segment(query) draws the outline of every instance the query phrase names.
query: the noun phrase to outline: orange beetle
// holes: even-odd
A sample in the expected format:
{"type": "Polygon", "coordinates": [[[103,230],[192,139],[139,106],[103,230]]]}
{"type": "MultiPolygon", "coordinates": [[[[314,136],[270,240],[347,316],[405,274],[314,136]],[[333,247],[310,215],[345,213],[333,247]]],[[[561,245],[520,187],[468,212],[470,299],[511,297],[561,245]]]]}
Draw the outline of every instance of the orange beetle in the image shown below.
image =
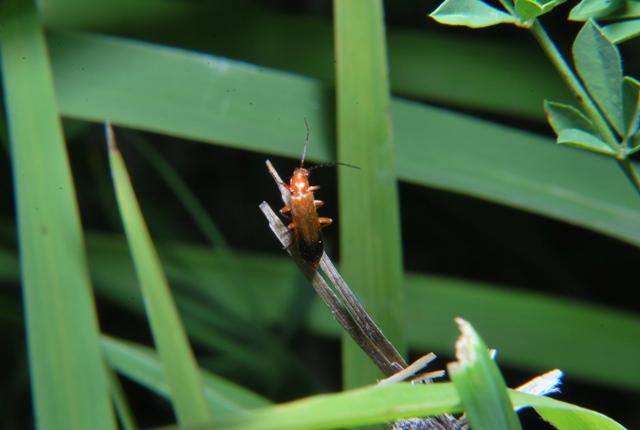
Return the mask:
{"type": "Polygon", "coordinates": [[[309,127],[305,117],[305,123],[307,127],[307,137],[301,161],[300,167],[295,170],[288,187],[291,194],[291,204],[282,208],[279,213],[293,221],[288,226],[288,230],[294,230],[295,237],[299,252],[303,259],[316,270],[323,255],[323,241],[321,229],[331,224],[333,219],[318,216],[317,209],[325,203],[314,199],[313,191],[319,190],[320,186],[310,186],[308,177],[311,170],[321,167],[335,165],[345,165],[351,167],[357,167],[342,163],[332,163],[315,166],[307,169],[303,167],[309,136],[309,127]],[[291,211],[291,218],[286,214],[291,211]]]}

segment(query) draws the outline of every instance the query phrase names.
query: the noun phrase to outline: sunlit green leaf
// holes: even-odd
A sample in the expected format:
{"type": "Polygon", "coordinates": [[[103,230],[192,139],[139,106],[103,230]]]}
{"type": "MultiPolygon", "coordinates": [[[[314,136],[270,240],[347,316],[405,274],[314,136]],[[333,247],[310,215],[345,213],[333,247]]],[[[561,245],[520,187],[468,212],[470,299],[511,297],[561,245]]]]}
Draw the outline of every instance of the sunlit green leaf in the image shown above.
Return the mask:
{"type": "Polygon", "coordinates": [[[571,10],[569,18],[570,20],[581,21],[585,21],[592,18],[604,18],[621,9],[622,9],[625,4],[625,0],[583,0],[571,10]]]}
{"type": "Polygon", "coordinates": [[[485,27],[503,23],[513,23],[518,22],[516,18],[509,14],[492,7],[479,0],[445,0],[436,10],[428,15],[440,23],[451,25],[462,25],[474,28],[485,27]]]}
{"type": "Polygon", "coordinates": [[[568,145],[601,153],[614,156],[618,153],[603,141],[594,135],[579,129],[566,129],[561,131],[558,136],[557,143],[568,145]]]}
{"type": "Polygon", "coordinates": [[[605,35],[614,43],[619,44],[636,37],[640,34],[640,19],[634,19],[625,21],[612,23],[602,28],[605,35]]]}
{"type": "Polygon", "coordinates": [[[544,104],[545,111],[549,122],[557,135],[564,130],[569,129],[578,129],[593,133],[595,132],[592,122],[580,111],[573,106],[554,102],[545,101],[544,104]]]}
{"type": "Polygon", "coordinates": [[[573,46],[573,55],[576,68],[587,89],[611,124],[619,134],[624,135],[625,130],[622,109],[622,68],[620,55],[617,48],[603,33],[593,20],[589,20],[583,27],[577,37],[573,46]]]}
{"type": "Polygon", "coordinates": [[[521,20],[524,21],[537,17],[552,10],[558,3],[554,0],[548,1],[540,4],[537,0],[516,0],[515,5],[516,11],[521,20]]]}
{"type": "Polygon", "coordinates": [[[560,430],[573,430],[577,429],[590,430],[625,430],[624,427],[612,419],[600,413],[567,403],[551,398],[522,393],[513,390],[509,390],[511,399],[515,407],[529,406],[533,407],[543,418],[553,424],[554,427],[560,430]]]}

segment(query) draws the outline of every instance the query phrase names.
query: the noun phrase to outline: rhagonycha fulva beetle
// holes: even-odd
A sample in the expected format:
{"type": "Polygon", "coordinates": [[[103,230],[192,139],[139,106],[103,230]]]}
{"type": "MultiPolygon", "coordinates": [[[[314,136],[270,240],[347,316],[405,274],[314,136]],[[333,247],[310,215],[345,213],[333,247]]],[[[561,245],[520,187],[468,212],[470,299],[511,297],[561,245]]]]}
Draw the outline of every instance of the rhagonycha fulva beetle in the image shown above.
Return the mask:
{"type": "Polygon", "coordinates": [[[312,170],[322,167],[337,165],[344,165],[350,167],[359,168],[345,163],[331,163],[319,165],[304,169],[304,161],[308,144],[310,131],[309,126],[305,117],[305,123],[307,127],[307,135],[300,165],[294,172],[287,189],[291,192],[291,203],[280,210],[281,215],[293,220],[288,226],[288,230],[294,230],[296,243],[301,257],[316,270],[323,255],[323,241],[321,229],[331,224],[333,219],[318,216],[317,209],[325,203],[314,199],[313,191],[319,190],[320,186],[310,186],[308,179],[309,174],[312,170]],[[291,217],[286,213],[291,212],[291,217]]]}

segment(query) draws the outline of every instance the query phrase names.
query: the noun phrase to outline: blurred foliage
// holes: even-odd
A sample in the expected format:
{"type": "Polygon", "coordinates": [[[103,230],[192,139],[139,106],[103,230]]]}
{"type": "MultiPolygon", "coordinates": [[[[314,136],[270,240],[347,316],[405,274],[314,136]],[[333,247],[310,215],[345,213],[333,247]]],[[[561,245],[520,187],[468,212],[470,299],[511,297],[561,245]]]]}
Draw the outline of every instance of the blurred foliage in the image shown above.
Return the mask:
{"type": "MultiPolygon", "coordinates": [[[[41,0],[38,5],[48,44],[56,91],[82,222],[102,333],[132,341],[152,345],[137,282],[125,243],[109,172],[102,121],[111,118],[139,202],[201,367],[277,402],[340,389],[339,329],[278,246],[256,206],[264,199],[278,209],[280,198],[263,165],[268,156],[283,176],[298,165],[305,133],[303,116],[311,122],[310,162],[335,161],[334,60],[330,1],[117,1],[41,0]]],[[[640,200],[615,164],[606,157],[555,146],[543,109],[543,98],[567,103],[571,97],[528,33],[504,26],[478,31],[440,26],[426,18],[438,3],[398,1],[385,4],[391,92],[396,97],[392,103],[392,125],[399,183],[404,263],[406,272],[407,335],[413,355],[431,351],[450,359],[456,334],[452,316],[465,317],[481,332],[488,346],[499,349],[498,361],[511,388],[554,366],[566,373],[561,399],[602,412],[632,429],[640,424],[631,406],[639,400],[640,327],[635,263],[640,256],[640,200]]],[[[7,376],[0,387],[0,401],[7,406],[0,427],[22,429],[33,426],[23,319],[11,155],[7,149],[0,157],[0,322],[5,353],[0,360],[7,376]]],[[[175,422],[169,404],[124,377],[121,381],[141,428],[175,422]]],[[[313,173],[314,182],[323,186],[316,196],[326,202],[321,212],[337,221],[325,231],[328,255],[339,262],[338,233],[340,226],[335,175],[330,169],[313,173]]],[[[560,49],[567,52],[580,26],[565,22],[567,9],[560,8],[543,21],[560,49]]],[[[638,42],[634,39],[620,46],[627,75],[640,76],[638,42]]],[[[549,427],[525,412],[526,428],[549,427]]],[[[0,129],[3,148],[8,149],[4,116],[0,129]]]]}

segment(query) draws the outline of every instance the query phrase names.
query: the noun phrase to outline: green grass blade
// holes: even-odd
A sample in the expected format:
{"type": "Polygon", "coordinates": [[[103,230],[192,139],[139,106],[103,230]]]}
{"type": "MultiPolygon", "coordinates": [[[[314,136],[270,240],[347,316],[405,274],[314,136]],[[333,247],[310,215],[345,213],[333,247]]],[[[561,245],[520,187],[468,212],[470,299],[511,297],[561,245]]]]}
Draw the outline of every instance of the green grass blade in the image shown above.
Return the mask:
{"type": "Polygon", "coordinates": [[[577,429],[592,430],[624,430],[624,427],[610,418],[594,411],[586,409],[550,398],[531,395],[512,390],[508,390],[513,405],[517,407],[530,406],[534,408],[543,418],[551,423],[559,430],[573,430],[577,429]]]}
{"type": "MultiPolygon", "coordinates": [[[[335,80],[334,55],[330,41],[332,37],[331,21],[277,11],[252,2],[173,3],[110,1],[98,10],[81,0],[53,2],[43,13],[45,21],[51,28],[71,28],[110,34],[203,52],[210,52],[248,62],[317,78],[330,83],[335,80]],[[173,32],[166,32],[166,19],[171,19],[173,32]],[[219,37],[220,34],[235,34],[232,39],[219,37]],[[277,56],[272,49],[277,42],[277,56]],[[235,31],[241,24],[243,32],[235,31]],[[254,43],[265,39],[267,43],[254,43]]],[[[391,88],[393,93],[473,110],[521,116],[540,121],[546,120],[541,108],[542,98],[568,102],[573,99],[548,60],[533,41],[526,43],[522,40],[484,40],[473,34],[444,33],[426,26],[418,29],[387,28],[391,88]],[[426,56],[424,49],[428,46],[430,50],[426,56]]]]}
{"type": "MultiPolygon", "coordinates": [[[[405,352],[406,346],[403,330],[402,256],[401,252],[397,188],[389,111],[390,103],[382,6],[381,1],[359,2],[338,0],[334,2],[336,55],[338,148],[339,160],[362,167],[360,171],[344,168],[339,173],[342,274],[373,319],[401,354],[405,352]]],[[[361,386],[379,378],[380,374],[348,337],[343,341],[344,373],[344,386],[349,387],[361,386]]]]}
{"type": "Polygon", "coordinates": [[[17,209],[21,275],[28,343],[30,375],[36,425],[37,429],[115,429],[116,425],[109,398],[106,374],[98,343],[98,323],[92,296],[75,193],[57,110],[53,82],[46,44],[34,4],[27,0],[8,0],[0,4],[0,19],[2,26],[0,45],[5,104],[8,123],[17,209]]]}
{"type": "MultiPolygon", "coordinates": [[[[407,336],[412,349],[454,355],[453,342],[457,335],[453,318],[460,316],[474,323],[490,347],[500,349],[499,363],[542,372],[555,367],[561,368],[568,377],[627,389],[640,390],[640,375],[635,370],[640,359],[640,344],[634,340],[640,338],[640,316],[614,309],[569,299],[523,291],[512,287],[486,284],[459,279],[411,274],[405,275],[407,336]],[[592,353],[594,344],[607,351],[606,355],[592,353]],[[593,371],[605,367],[607,372],[593,371]]],[[[211,289],[209,285],[218,285],[224,281],[224,264],[210,249],[197,246],[162,246],[160,250],[164,268],[176,279],[192,279],[190,295],[215,294],[216,299],[235,314],[243,315],[252,311],[243,304],[243,296],[252,295],[259,303],[265,303],[264,324],[277,324],[286,314],[286,307],[293,296],[296,285],[290,281],[296,272],[287,258],[274,258],[259,254],[245,254],[241,256],[242,271],[248,282],[241,289],[211,289]]],[[[134,275],[129,263],[125,265],[126,251],[120,239],[91,235],[87,240],[97,287],[102,294],[109,294],[124,307],[132,301],[129,286],[134,275]],[[118,276],[105,277],[114,271],[118,276]]],[[[320,334],[338,337],[342,329],[327,313],[326,307],[318,302],[313,307],[308,319],[311,328],[320,334]]]]}
{"type": "MultiPolygon", "coordinates": [[[[390,422],[400,418],[428,416],[444,413],[462,413],[462,404],[453,383],[440,383],[424,385],[415,385],[402,383],[385,386],[371,386],[340,393],[315,396],[293,402],[255,410],[250,414],[223,417],[220,423],[190,427],[191,430],[278,430],[335,429],[351,426],[390,422]]],[[[611,419],[596,412],[549,398],[526,394],[511,390],[506,390],[510,401],[517,407],[533,406],[546,419],[551,418],[551,422],[563,430],[575,429],[592,430],[620,430],[624,428],[611,419]]],[[[177,427],[167,427],[162,430],[173,430],[177,427]]]]}
{"type": "MultiPolygon", "coordinates": [[[[109,365],[114,369],[158,394],[166,398],[171,398],[165,372],[156,352],[147,347],[110,337],[104,336],[102,340],[102,346],[109,365]]],[[[268,400],[245,389],[208,372],[200,370],[201,375],[205,389],[205,394],[209,407],[217,414],[237,412],[241,412],[248,409],[270,405],[268,400]]]]}
{"type": "Polygon", "coordinates": [[[520,132],[484,121],[411,102],[397,100],[393,106],[393,119],[396,131],[398,177],[406,181],[462,193],[568,222],[606,234],[640,247],[640,202],[633,188],[610,158],[573,149],[556,146],[553,141],[527,132],[520,132]]]}
{"type": "MultiPolygon", "coordinates": [[[[192,191],[168,161],[164,158],[160,152],[151,145],[148,141],[137,134],[130,133],[128,137],[136,143],[136,147],[154,168],[159,176],[171,191],[182,207],[184,207],[200,230],[212,246],[217,248],[227,254],[232,252],[223,233],[207,213],[201,202],[197,198],[192,191]]],[[[231,254],[227,258],[232,259],[231,254]]]]}
{"type": "Polygon", "coordinates": [[[251,415],[237,416],[224,420],[218,425],[197,427],[192,430],[216,429],[235,430],[295,430],[318,429],[337,429],[345,427],[387,423],[399,418],[415,416],[430,416],[445,412],[462,412],[459,398],[451,382],[427,385],[395,384],[382,387],[370,386],[341,393],[315,396],[289,403],[253,411],[251,415]]]}
{"type": "MultiPolygon", "coordinates": [[[[325,162],[337,159],[332,154],[332,103],[329,91],[318,81],[267,70],[211,56],[94,35],[49,32],[50,43],[60,110],[64,115],[99,122],[104,118],[138,128],[249,150],[300,158],[301,117],[306,116],[314,129],[307,159],[325,162]],[[208,97],[203,97],[202,88],[207,88],[208,97]]],[[[396,99],[392,103],[397,174],[402,180],[468,194],[583,226],[640,246],[640,202],[624,176],[612,161],[596,155],[554,145],[552,140],[446,111],[396,99]]],[[[356,175],[364,172],[344,172],[356,175]]]]}
{"type": "Polygon", "coordinates": [[[487,347],[469,323],[459,318],[455,320],[457,321],[461,334],[456,343],[456,355],[457,361],[448,364],[448,374],[452,380],[460,397],[470,425],[474,430],[520,430],[522,427],[512,405],[506,389],[506,384],[495,361],[491,359],[487,347]]]}
{"type": "MultiPolygon", "coordinates": [[[[65,98],[60,100],[61,112],[72,117],[100,122],[106,117],[116,124],[238,147],[248,144],[247,149],[259,150],[273,148],[267,153],[300,156],[301,138],[304,134],[303,117],[307,117],[310,124],[316,125],[313,136],[315,140],[327,142],[332,140],[328,129],[318,125],[326,123],[332,112],[331,94],[325,87],[314,84],[311,80],[281,72],[268,72],[256,66],[197,53],[106,37],[76,33],[57,32],[50,39],[52,55],[60,61],[55,63],[56,88],[65,98]]],[[[327,146],[311,145],[309,152],[310,158],[316,158],[323,151],[321,158],[330,159],[327,146]]]]}
{"type": "MultiPolygon", "coordinates": [[[[640,375],[635,370],[640,359],[640,345],[634,340],[640,338],[640,317],[617,310],[547,295],[523,292],[513,288],[494,286],[457,279],[418,275],[406,275],[407,317],[407,333],[412,350],[433,351],[453,356],[452,340],[456,338],[456,328],[452,321],[457,315],[474,322],[474,327],[481,331],[489,347],[499,349],[499,363],[536,371],[545,371],[556,367],[562,369],[567,377],[627,389],[640,390],[640,375]],[[593,345],[598,345],[606,354],[594,353],[593,345]],[[425,330],[434,335],[425,336],[425,330]],[[593,369],[608,369],[601,372],[593,369]]],[[[319,305],[314,307],[309,320],[312,328],[322,334],[336,336],[340,333],[334,326],[334,322],[326,319],[326,310],[319,305]]]]}
{"type": "MultiPolygon", "coordinates": [[[[222,361],[232,368],[243,369],[243,374],[247,374],[271,387],[283,383],[286,374],[304,375],[303,365],[295,354],[288,353],[287,345],[263,328],[273,321],[285,326],[282,317],[290,312],[294,293],[292,289],[282,289],[282,285],[293,286],[290,282],[296,275],[296,268],[284,259],[263,256],[257,259],[239,259],[244,283],[235,283],[233,288],[226,288],[230,282],[225,258],[208,248],[172,244],[159,247],[163,267],[174,287],[174,296],[184,318],[184,324],[191,340],[210,351],[224,351],[222,361]],[[260,303],[263,307],[256,322],[253,303],[260,303]]],[[[103,235],[92,235],[88,242],[90,261],[96,287],[103,297],[132,313],[139,314],[143,313],[143,303],[141,295],[136,289],[136,276],[126,245],[122,238],[103,235]]]]}
{"type": "MultiPolygon", "coordinates": [[[[474,326],[483,333],[488,345],[500,350],[499,363],[540,372],[556,367],[561,368],[568,378],[632,390],[640,390],[640,376],[635,370],[640,359],[640,345],[634,340],[640,338],[640,316],[622,311],[569,299],[522,291],[515,288],[473,282],[460,279],[410,274],[404,278],[407,298],[406,315],[408,341],[413,350],[430,351],[453,356],[452,342],[456,337],[456,328],[452,321],[457,315],[474,322],[474,326]],[[608,354],[593,354],[594,343],[608,354]],[[425,336],[425,329],[434,335],[425,336]],[[593,371],[606,368],[606,372],[593,371]],[[432,306],[437,302],[444,306],[432,306]]],[[[260,254],[244,254],[238,257],[243,273],[248,282],[238,289],[211,289],[211,285],[223,284],[225,279],[224,262],[207,247],[164,245],[158,250],[171,281],[186,283],[187,289],[185,297],[212,294],[215,302],[224,303],[224,307],[240,318],[252,311],[243,304],[243,297],[251,294],[259,303],[266,303],[263,324],[280,324],[295,294],[296,284],[290,281],[296,276],[288,258],[276,258],[260,254]]],[[[97,290],[100,294],[130,312],[142,312],[142,300],[132,295],[135,276],[123,238],[92,234],[87,237],[87,245],[97,290]]],[[[314,332],[326,336],[339,337],[342,329],[327,313],[326,307],[318,302],[312,308],[306,322],[314,332]]],[[[226,343],[210,325],[205,336],[197,331],[199,326],[190,324],[191,316],[185,314],[185,322],[190,336],[201,345],[214,349],[218,347],[235,349],[232,344],[226,343]]],[[[14,254],[8,253],[8,278],[2,278],[14,283],[18,264],[14,254]]],[[[267,371],[254,360],[246,363],[253,372],[267,371]]]]}
{"type": "Polygon", "coordinates": [[[192,424],[212,418],[204,396],[202,381],[184,329],[159,260],[146,227],[122,158],[115,142],[111,128],[107,127],[109,156],[116,195],[121,215],[144,299],[145,305],[153,336],[163,364],[172,396],[172,400],[178,420],[181,424],[192,424]]]}
{"type": "MultiPolygon", "coordinates": [[[[129,137],[135,142],[137,148],[155,169],[180,204],[184,207],[200,230],[202,234],[209,242],[223,261],[227,271],[225,283],[228,288],[236,288],[239,283],[245,282],[242,275],[242,270],[223,233],[191,190],[167,160],[157,150],[138,134],[129,133],[129,137]]],[[[253,320],[259,320],[263,308],[260,304],[252,301],[252,296],[246,297],[247,305],[252,307],[251,315],[253,320]]],[[[252,330],[261,330],[260,325],[254,324],[252,330]]]]}

